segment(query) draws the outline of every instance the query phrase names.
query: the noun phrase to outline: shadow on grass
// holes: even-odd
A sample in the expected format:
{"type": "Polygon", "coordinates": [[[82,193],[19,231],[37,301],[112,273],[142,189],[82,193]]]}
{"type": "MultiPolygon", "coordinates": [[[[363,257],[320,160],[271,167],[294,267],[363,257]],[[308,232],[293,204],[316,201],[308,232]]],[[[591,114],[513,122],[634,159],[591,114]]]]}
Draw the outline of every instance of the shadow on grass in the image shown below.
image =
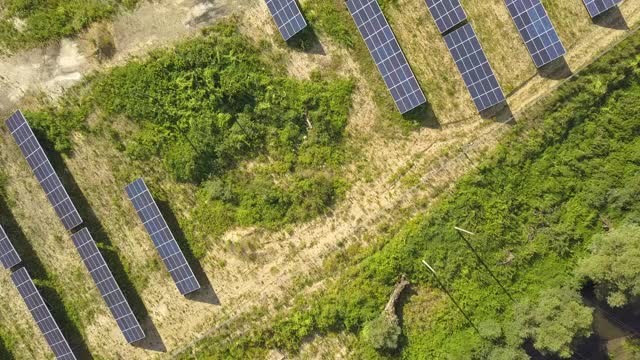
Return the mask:
{"type": "Polygon", "coordinates": [[[166,201],[156,200],[157,205],[166,221],[169,228],[173,234],[188,263],[191,267],[202,288],[185,296],[188,299],[215,305],[220,305],[220,301],[208,277],[197,258],[195,256],[185,236],[173,211],[170,206],[166,201]]]}
{"type": "Polygon", "coordinates": [[[406,113],[402,114],[403,119],[404,119],[423,128],[440,129],[441,125],[436,116],[429,102],[427,102],[411,110],[406,113]]]}
{"type": "Polygon", "coordinates": [[[564,57],[560,57],[542,66],[538,70],[539,75],[544,78],[556,80],[560,80],[568,78],[573,75],[573,73],[569,66],[564,57]]]}
{"type": "Polygon", "coordinates": [[[91,207],[86,197],[71,174],[59,153],[53,150],[53,146],[42,137],[38,137],[50,160],[84,222],[77,228],[87,227],[99,248],[114,277],[137,318],[145,331],[147,338],[132,345],[154,351],[165,352],[166,348],[157,329],[149,317],[149,313],[140,296],[128,275],[126,269],[106,232],[104,227],[91,207]]]}
{"type": "MultiPolygon", "coordinates": [[[[35,281],[39,280],[42,282],[48,282],[50,278],[45,268],[28,239],[17,222],[5,199],[0,196],[0,208],[2,211],[0,214],[0,223],[5,230],[11,242],[22,259],[22,263],[17,267],[24,266],[35,281]]],[[[38,289],[51,311],[53,318],[56,320],[74,353],[78,359],[93,359],[79,329],[72,321],[65,308],[61,298],[56,290],[48,286],[38,285],[38,289]]],[[[0,347],[0,359],[5,359],[2,349],[0,347]]],[[[34,336],[42,336],[37,334],[33,334],[34,336]]]]}
{"type": "Polygon", "coordinates": [[[482,119],[491,119],[496,122],[506,124],[515,125],[516,120],[512,111],[509,104],[505,100],[504,102],[482,111],[479,113],[482,119]]]}
{"type": "MultiPolygon", "coordinates": [[[[414,284],[410,284],[402,293],[397,302],[396,307],[396,314],[399,320],[399,325],[401,329],[405,329],[404,324],[404,309],[411,299],[413,297],[418,294],[413,285],[414,284]]],[[[398,340],[398,347],[397,353],[400,354],[400,350],[408,345],[408,339],[403,331],[400,336],[398,340]]]]}
{"type": "Polygon", "coordinates": [[[291,48],[298,51],[316,55],[327,55],[312,25],[308,24],[305,28],[286,41],[287,45],[291,48]]]}
{"type": "Polygon", "coordinates": [[[8,350],[2,338],[0,338],[0,359],[13,360],[15,360],[15,358],[12,353],[8,350]]]}
{"type": "Polygon", "coordinates": [[[629,30],[629,27],[624,16],[618,7],[614,5],[614,7],[608,10],[592,19],[592,22],[597,25],[603,27],[618,30],[629,30]]]}

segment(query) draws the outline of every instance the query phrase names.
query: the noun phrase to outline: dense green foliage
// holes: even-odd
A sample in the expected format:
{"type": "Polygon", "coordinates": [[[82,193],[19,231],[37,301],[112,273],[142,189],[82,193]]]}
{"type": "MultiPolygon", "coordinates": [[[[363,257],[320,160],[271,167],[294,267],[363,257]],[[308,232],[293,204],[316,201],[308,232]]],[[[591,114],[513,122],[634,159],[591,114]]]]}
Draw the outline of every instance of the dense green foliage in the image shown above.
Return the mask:
{"type": "Polygon", "coordinates": [[[593,318],[591,309],[583,305],[579,293],[566,288],[559,288],[542,291],[539,301],[533,303],[526,299],[515,306],[514,322],[510,330],[515,332],[508,335],[513,339],[509,345],[520,346],[527,339],[533,339],[534,347],[544,354],[557,354],[562,358],[569,358],[573,356],[576,341],[589,337],[592,333],[591,326],[593,318]]]}
{"type": "Polygon", "coordinates": [[[398,339],[401,333],[401,329],[396,318],[393,318],[384,313],[366,323],[363,328],[362,333],[363,338],[376,350],[395,350],[398,346],[398,339]]]}
{"type": "Polygon", "coordinates": [[[640,226],[632,224],[626,224],[608,233],[596,235],[592,245],[592,254],[584,259],[580,265],[579,272],[595,282],[598,296],[606,299],[609,305],[613,307],[621,307],[631,303],[637,303],[640,298],[640,226]]]}
{"type": "MultiPolygon", "coordinates": [[[[586,254],[592,235],[604,232],[605,224],[640,223],[640,204],[637,199],[640,176],[640,123],[636,120],[640,109],[640,35],[636,34],[559,89],[534,119],[517,126],[512,138],[507,141],[473,173],[459,181],[454,193],[439,202],[431,211],[409,222],[399,234],[373,250],[368,258],[347,270],[333,285],[314,298],[299,298],[292,309],[282,314],[269,326],[257,330],[226,347],[204,341],[200,345],[200,354],[217,358],[228,358],[273,347],[296,352],[303,339],[311,334],[338,331],[360,332],[364,324],[378,315],[399,275],[405,273],[416,286],[432,286],[432,279],[419,261],[427,258],[475,323],[495,320],[502,331],[495,325],[478,334],[448,301],[419,309],[429,315],[417,323],[403,321],[404,346],[398,355],[407,359],[472,359],[526,357],[509,335],[516,311],[514,305],[487,274],[479,268],[453,228],[456,224],[474,231],[473,243],[488,264],[501,264],[509,250],[516,257],[507,265],[493,266],[498,278],[518,300],[541,305],[549,289],[575,285],[579,282],[573,274],[577,260],[586,254]]],[[[560,342],[555,344],[546,337],[551,333],[536,332],[536,321],[529,330],[545,351],[566,354],[568,343],[586,333],[586,311],[574,301],[569,313],[577,313],[581,318],[574,324],[565,324],[557,328],[565,332],[560,342]]],[[[371,346],[359,342],[354,352],[356,357],[369,358],[371,346]]],[[[547,314],[566,314],[549,303],[547,314]]],[[[423,305],[409,301],[403,308],[423,305]]]]}
{"type": "MultiPolygon", "coordinates": [[[[190,227],[196,238],[217,237],[236,225],[261,226],[271,229],[287,224],[307,220],[324,212],[344,193],[347,185],[338,172],[347,157],[342,143],[350,109],[353,84],[351,80],[326,78],[314,73],[311,80],[296,80],[285,76],[284,71],[265,61],[263,53],[237,31],[235,21],[229,21],[206,30],[203,36],[177,45],[175,49],[155,51],[143,60],[131,62],[89,79],[77,96],[67,99],[64,107],[51,107],[39,112],[27,114],[35,127],[41,130],[59,151],[70,150],[69,132],[84,127],[85,119],[97,109],[103,119],[126,118],[133,123],[125,130],[114,126],[109,130],[117,146],[133,160],[143,164],[160,158],[166,171],[176,180],[200,185],[190,227]]],[[[205,243],[192,245],[201,256],[205,243]]]]}
{"type": "Polygon", "coordinates": [[[4,0],[0,6],[0,47],[11,50],[32,47],[45,42],[73,35],[87,27],[93,22],[111,17],[121,6],[132,8],[139,0],[4,0]]]}
{"type": "Polygon", "coordinates": [[[337,43],[348,48],[352,48],[356,39],[352,26],[352,22],[348,14],[344,11],[338,10],[344,6],[344,2],[340,0],[325,0],[323,1],[313,1],[305,3],[303,9],[305,15],[309,21],[314,27],[337,43]]]}

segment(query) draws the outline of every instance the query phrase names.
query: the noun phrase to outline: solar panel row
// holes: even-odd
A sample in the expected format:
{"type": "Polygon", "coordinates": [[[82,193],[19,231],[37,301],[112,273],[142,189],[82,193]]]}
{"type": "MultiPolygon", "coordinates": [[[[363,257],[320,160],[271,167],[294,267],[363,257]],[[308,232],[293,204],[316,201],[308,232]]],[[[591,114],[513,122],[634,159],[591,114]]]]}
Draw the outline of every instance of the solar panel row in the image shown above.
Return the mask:
{"type": "Polygon", "coordinates": [[[67,230],[71,230],[83,222],[73,203],[69,197],[65,189],[29,125],[19,109],[6,120],[7,126],[48,198],[56,213],[67,230]]]}
{"type": "Polygon", "coordinates": [[[469,23],[444,36],[444,40],[458,68],[478,110],[482,111],[505,101],[505,97],[500,86],[472,27],[469,23]]]}
{"type": "Polygon", "coordinates": [[[392,96],[399,111],[405,113],[426,102],[426,98],[423,93],[393,33],[376,0],[348,0],[346,4],[386,84],[392,96]]]}
{"type": "Polygon", "coordinates": [[[71,360],[76,358],[63,334],[32,280],[27,270],[23,267],[11,274],[11,278],[37,325],[40,329],[56,358],[60,360],[71,360]]]}
{"type": "Polygon", "coordinates": [[[538,0],[505,0],[507,7],[526,46],[536,66],[540,67],[554,60],[563,56],[566,52],[554,27],[542,3],[538,0]]]}
{"type": "Polygon", "coordinates": [[[72,235],[72,240],[80,255],[86,267],[94,281],[102,297],[109,308],[120,329],[128,343],[133,343],[144,338],[145,334],[133,313],[129,305],[92,237],[87,228],[84,228],[72,235]]]}
{"type": "Polygon", "coordinates": [[[9,269],[17,265],[21,262],[21,258],[16,251],[13,245],[10,241],[4,229],[0,225],[0,261],[5,269],[9,269]]]}
{"type": "Polygon", "coordinates": [[[184,295],[200,289],[200,285],[197,280],[183,253],[177,243],[175,239],[143,179],[137,179],[126,187],[126,192],[146,230],[149,234],[160,256],[176,285],[180,293],[184,295]]]}
{"type": "Polygon", "coordinates": [[[459,0],[425,0],[427,6],[436,23],[440,33],[444,33],[467,19],[466,13],[462,7],[459,0]]]}
{"type": "Polygon", "coordinates": [[[610,9],[622,2],[622,0],[583,0],[584,3],[591,17],[593,18],[610,9]]]}
{"type": "Polygon", "coordinates": [[[266,0],[267,6],[284,40],[288,40],[307,26],[307,24],[295,0],[266,0]]]}

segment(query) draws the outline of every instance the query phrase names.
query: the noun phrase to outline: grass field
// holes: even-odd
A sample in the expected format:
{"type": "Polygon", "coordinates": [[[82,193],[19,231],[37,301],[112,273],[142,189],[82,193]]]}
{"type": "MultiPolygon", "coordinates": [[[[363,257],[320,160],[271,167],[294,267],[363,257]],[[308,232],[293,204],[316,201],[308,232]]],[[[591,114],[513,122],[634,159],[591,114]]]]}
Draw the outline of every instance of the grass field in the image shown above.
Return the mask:
{"type": "MultiPolygon", "coordinates": [[[[149,340],[134,348],[123,340],[72,245],[6,129],[0,129],[0,162],[7,195],[0,208],[0,222],[7,227],[33,275],[37,278],[67,334],[80,352],[89,352],[97,358],[165,358],[227,320],[252,310],[268,311],[271,305],[285,305],[295,291],[307,289],[327,273],[320,271],[323,262],[344,249],[366,248],[380,235],[393,230],[395,224],[424,209],[456,179],[475,165],[460,156],[463,145],[474,143],[471,159],[477,160],[510,129],[508,125],[478,117],[465,88],[422,0],[403,0],[385,5],[385,11],[429,100],[434,114],[405,119],[399,116],[341,0],[305,1],[301,3],[319,39],[309,51],[282,44],[263,3],[255,0],[250,8],[238,14],[241,32],[252,39],[266,61],[285,70],[291,78],[308,79],[313,70],[355,79],[356,87],[345,138],[353,158],[343,172],[352,185],[342,201],[324,215],[301,224],[291,224],[278,231],[254,227],[237,227],[222,235],[221,241],[190,261],[209,285],[194,299],[180,298],[128,203],[122,188],[133,175],[144,175],[164,205],[162,210],[171,221],[182,245],[198,240],[190,230],[197,186],[174,181],[163,169],[160,158],[136,164],[115,148],[113,140],[97,129],[102,114],[91,114],[86,120],[87,131],[73,131],[70,138],[74,151],[67,155],[48,151],[70,193],[101,245],[122,287],[149,334],[149,340]]],[[[511,94],[509,105],[515,114],[563,80],[538,76],[501,1],[466,0],[462,1],[504,89],[511,94]]],[[[579,1],[544,1],[568,51],[568,66],[575,71],[626,34],[623,30],[592,24],[579,1]]],[[[0,312],[0,355],[5,347],[16,359],[47,357],[48,350],[9,279],[7,272],[0,274],[0,312]]],[[[640,22],[640,5],[629,0],[620,9],[631,29],[640,22]]],[[[116,116],[105,119],[125,132],[133,127],[124,117],[116,116]]],[[[24,98],[20,106],[33,111],[42,106],[40,99],[24,98]]]]}

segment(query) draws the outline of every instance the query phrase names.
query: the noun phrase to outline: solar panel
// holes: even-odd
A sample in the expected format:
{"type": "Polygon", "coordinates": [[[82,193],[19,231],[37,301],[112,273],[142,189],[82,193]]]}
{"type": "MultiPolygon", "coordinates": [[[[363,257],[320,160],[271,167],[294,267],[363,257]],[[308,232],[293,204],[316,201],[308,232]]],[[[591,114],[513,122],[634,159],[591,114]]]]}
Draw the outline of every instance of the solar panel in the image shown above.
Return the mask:
{"type": "Polygon", "coordinates": [[[446,44],[458,68],[478,110],[483,111],[506,100],[499,84],[473,29],[470,24],[467,24],[444,36],[446,44]]]}
{"type": "Polygon", "coordinates": [[[558,35],[542,3],[538,0],[505,0],[508,9],[523,40],[524,41],[536,67],[540,67],[564,55],[566,51],[562,44],[558,35]]]}
{"type": "Polygon", "coordinates": [[[29,125],[19,109],[6,120],[6,124],[36,177],[46,194],[56,213],[67,230],[71,230],[83,222],[65,189],[29,125]]]}
{"type": "Polygon", "coordinates": [[[126,187],[126,191],[139,217],[150,236],[161,258],[174,281],[180,293],[184,295],[200,289],[200,285],[185,258],[157,205],[150,193],[148,188],[142,179],[137,179],[126,187]]]}
{"type": "Polygon", "coordinates": [[[1,225],[0,228],[0,261],[5,269],[9,269],[17,265],[21,262],[21,259],[10,241],[1,225]]]}
{"type": "Polygon", "coordinates": [[[467,17],[465,12],[461,5],[459,0],[425,0],[427,6],[436,23],[440,33],[444,33],[464,21],[467,17]]]}
{"type": "Polygon", "coordinates": [[[592,18],[597,16],[611,8],[622,2],[622,0],[583,0],[584,3],[589,13],[592,18]]]}
{"type": "Polygon", "coordinates": [[[56,358],[60,360],[71,360],[76,358],[63,334],[32,280],[27,270],[23,267],[11,274],[11,278],[16,287],[19,292],[50,347],[56,358]]]}
{"type": "Polygon", "coordinates": [[[348,0],[346,4],[390,92],[399,111],[404,114],[427,101],[393,33],[376,0],[348,0]]]}
{"type": "Polygon", "coordinates": [[[128,343],[133,343],[146,337],[144,332],[139,324],[122,292],[87,228],[84,228],[72,235],[72,240],[89,272],[124,336],[128,343]]]}
{"type": "Polygon", "coordinates": [[[307,26],[307,24],[295,0],[266,0],[267,6],[284,40],[288,40],[307,26]]]}

